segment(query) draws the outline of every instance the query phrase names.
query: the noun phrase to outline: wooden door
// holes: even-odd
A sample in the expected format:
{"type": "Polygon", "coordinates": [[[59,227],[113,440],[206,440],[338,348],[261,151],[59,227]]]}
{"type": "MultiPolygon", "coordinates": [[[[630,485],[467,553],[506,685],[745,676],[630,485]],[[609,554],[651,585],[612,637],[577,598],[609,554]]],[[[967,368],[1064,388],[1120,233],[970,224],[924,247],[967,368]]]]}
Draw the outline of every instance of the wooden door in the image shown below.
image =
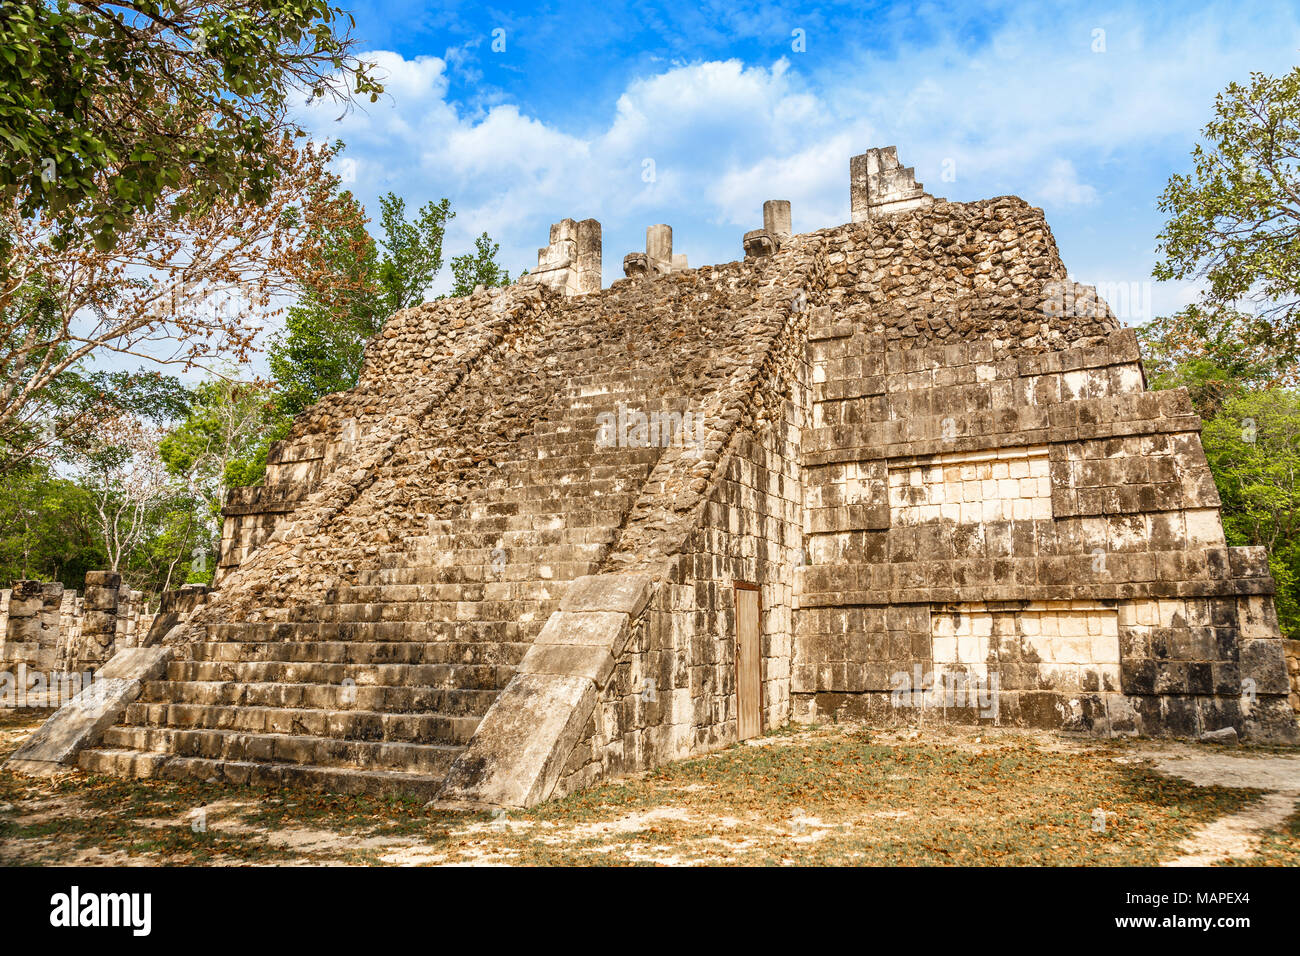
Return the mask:
{"type": "Polygon", "coordinates": [[[737,584],[735,589],[736,605],[736,643],[738,738],[742,740],[758,735],[762,730],[761,687],[761,635],[760,592],[751,585],[737,584]]]}

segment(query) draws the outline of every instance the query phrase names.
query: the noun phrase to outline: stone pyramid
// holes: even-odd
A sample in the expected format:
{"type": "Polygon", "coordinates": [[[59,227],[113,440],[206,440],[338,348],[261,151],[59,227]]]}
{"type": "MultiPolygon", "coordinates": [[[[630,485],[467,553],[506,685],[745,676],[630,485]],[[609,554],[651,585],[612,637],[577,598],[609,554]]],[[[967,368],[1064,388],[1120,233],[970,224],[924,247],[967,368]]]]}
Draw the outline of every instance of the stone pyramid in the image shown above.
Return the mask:
{"type": "Polygon", "coordinates": [[[558,222],[529,282],[399,312],[370,344],[360,385],[312,407],[274,451],[265,484],[230,495],[217,591],[166,636],[172,660],[79,761],[96,772],[412,794],[468,805],[525,806],[614,776],[725,746],[788,721],[859,716],[881,721],[958,720],[1114,734],[1196,735],[1230,726],[1251,739],[1295,739],[1296,723],[1263,550],[1225,546],[1216,493],[1185,392],[1148,392],[1135,338],[1092,291],[1070,281],[1041,211],[1012,196],[961,204],[928,196],[890,146],[852,159],[851,224],[793,235],[788,203],[768,203],[762,229],[745,234],[745,260],[690,269],[660,225],[626,262],[630,277],[600,289],[600,226],[593,220],[558,222]]]}

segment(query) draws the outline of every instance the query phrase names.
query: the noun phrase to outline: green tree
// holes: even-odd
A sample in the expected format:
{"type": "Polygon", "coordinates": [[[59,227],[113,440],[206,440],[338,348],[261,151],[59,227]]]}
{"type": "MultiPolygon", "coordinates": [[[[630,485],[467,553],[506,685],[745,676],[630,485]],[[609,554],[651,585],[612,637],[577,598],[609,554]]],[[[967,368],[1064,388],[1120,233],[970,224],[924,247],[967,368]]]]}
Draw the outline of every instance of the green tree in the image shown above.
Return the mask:
{"type": "Polygon", "coordinates": [[[499,250],[499,244],[492,241],[485,231],[475,241],[475,251],[452,258],[451,267],[454,282],[451,297],[469,296],[479,284],[489,288],[509,285],[512,281],[507,270],[495,261],[499,250]]]}
{"type": "Polygon", "coordinates": [[[340,193],[340,201],[350,212],[341,228],[318,228],[312,272],[319,276],[287,312],[284,331],[272,341],[268,357],[275,386],[280,419],[290,419],[327,394],[353,387],[360,373],[365,342],[381,328],[385,306],[377,278],[380,268],[376,245],[366,230],[364,210],[350,193],[340,193]]]}
{"type": "Polygon", "coordinates": [[[1154,389],[1186,387],[1197,411],[1204,419],[1213,418],[1228,398],[1243,389],[1264,389],[1295,384],[1297,369],[1288,356],[1277,354],[1264,345],[1258,329],[1261,319],[1229,308],[1209,308],[1193,305],[1172,316],[1160,317],[1137,329],[1149,385],[1154,389]]]}
{"type": "Polygon", "coordinates": [[[260,382],[243,382],[224,379],[209,379],[192,389],[188,414],[158,443],[158,452],[169,474],[180,481],[199,503],[200,519],[213,539],[219,531],[219,516],[226,488],[246,482],[246,462],[261,451],[268,433],[276,424],[273,398],[268,385],[260,382]]]}
{"type": "Polygon", "coordinates": [[[61,582],[68,588],[82,588],[85,572],[105,567],[106,558],[95,532],[94,508],[90,494],[76,483],[56,475],[47,464],[38,462],[0,476],[0,587],[20,578],[34,578],[61,582]]]}
{"type": "MultiPolygon", "coordinates": [[[[312,265],[324,280],[315,282],[288,312],[284,332],[271,343],[269,360],[282,416],[291,419],[327,394],[355,387],[363,365],[365,345],[395,312],[422,303],[443,262],[443,241],[447,222],[454,216],[446,199],[424,204],[412,221],[408,221],[404,200],[389,192],[380,199],[382,236],[376,245],[364,228],[361,212],[354,227],[320,236],[320,261],[312,265]]],[[[360,213],[360,206],[348,193],[342,195],[360,213]]]]}
{"type": "Polygon", "coordinates": [[[61,239],[88,233],[102,250],[112,246],[122,225],[189,177],[192,185],[176,200],[177,208],[192,213],[233,196],[256,204],[265,202],[282,170],[272,144],[286,133],[302,133],[288,116],[293,93],[350,103],[355,94],[375,100],[383,88],[373,78],[373,66],[353,57],[352,18],[325,0],[120,0],[111,4],[7,0],[0,18],[0,191],[29,218],[52,213],[61,239]]]}
{"type": "Polygon", "coordinates": [[[203,216],[181,216],[174,207],[185,187],[169,190],[168,201],[132,217],[111,252],[100,252],[82,242],[56,247],[46,223],[21,220],[12,204],[0,207],[0,255],[6,264],[0,273],[0,445],[15,447],[49,410],[62,381],[109,353],[164,365],[207,368],[213,361],[244,363],[255,344],[260,319],[279,312],[285,295],[312,285],[319,277],[308,268],[318,256],[317,237],[347,230],[356,208],[340,201],[328,165],[335,152],[331,147],[298,149],[283,141],[275,147],[290,169],[275,182],[270,201],[258,206],[223,199],[203,216]]]}
{"type": "Polygon", "coordinates": [[[381,316],[375,331],[392,315],[401,310],[421,304],[430,286],[443,264],[443,241],[447,223],[454,217],[447,199],[427,203],[421,207],[414,221],[407,223],[404,200],[390,192],[380,198],[382,236],[379,241],[384,251],[375,277],[382,296],[381,316]]]}
{"type": "Polygon", "coordinates": [[[1300,393],[1282,388],[1265,391],[1240,391],[1227,399],[1219,412],[1205,423],[1201,438],[1223,503],[1222,516],[1229,545],[1263,545],[1269,549],[1270,569],[1277,585],[1276,605],[1282,630],[1292,637],[1300,637],[1300,393]]]}
{"type": "Polygon", "coordinates": [[[1158,203],[1169,218],[1158,239],[1155,275],[1160,280],[1203,278],[1209,283],[1203,302],[1208,307],[1229,307],[1246,298],[1256,302],[1265,321],[1249,329],[1258,342],[1293,362],[1300,351],[1300,71],[1298,67],[1280,78],[1254,73],[1246,86],[1232,83],[1216,98],[1213,120],[1203,129],[1205,142],[1194,146],[1192,173],[1172,175],[1158,203]]]}

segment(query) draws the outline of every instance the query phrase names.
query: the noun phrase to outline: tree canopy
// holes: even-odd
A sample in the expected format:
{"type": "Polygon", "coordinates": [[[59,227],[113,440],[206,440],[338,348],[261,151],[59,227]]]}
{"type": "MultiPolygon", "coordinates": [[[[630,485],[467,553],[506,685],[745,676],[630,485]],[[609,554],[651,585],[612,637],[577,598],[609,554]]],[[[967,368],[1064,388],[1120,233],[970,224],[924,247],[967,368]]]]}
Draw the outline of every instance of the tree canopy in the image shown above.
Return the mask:
{"type": "Polygon", "coordinates": [[[122,0],[106,4],[9,0],[0,19],[0,192],[25,218],[50,220],[56,243],[88,235],[101,251],[112,247],[137,214],[170,205],[181,215],[202,215],[216,200],[260,205],[269,199],[286,157],[273,146],[287,133],[300,133],[288,114],[292,96],[335,99],[345,108],[357,94],[374,100],[382,91],[372,66],[353,57],[352,17],[326,0],[122,0]],[[185,181],[189,187],[171,196],[185,181]]]}
{"type": "Polygon", "coordinates": [[[1153,273],[1160,280],[1200,278],[1208,282],[1203,304],[1213,308],[1236,307],[1243,301],[1252,302],[1265,320],[1250,330],[1262,345],[1293,359],[1300,354],[1300,71],[1300,66],[1280,78],[1254,72],[1247,85],[1232,83],[1216,97],[1213,120],[1203,129],[1204,142],[1194,146],[1192,172],[1172,175],[1158,205],[1169,218],[1157,241],[1158,262],[1153,273]]]}

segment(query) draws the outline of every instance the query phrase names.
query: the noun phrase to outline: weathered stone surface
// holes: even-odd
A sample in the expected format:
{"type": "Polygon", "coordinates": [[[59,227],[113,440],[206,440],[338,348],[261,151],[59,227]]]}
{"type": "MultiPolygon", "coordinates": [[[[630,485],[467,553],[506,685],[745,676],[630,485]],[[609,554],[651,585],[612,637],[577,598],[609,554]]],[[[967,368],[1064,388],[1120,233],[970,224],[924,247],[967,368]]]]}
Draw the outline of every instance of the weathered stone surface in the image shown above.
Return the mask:
{"type": "Polygon", "coordinates": [[[164,593],[161,600],[159,611],[153,619],[147,632],[141,642],[141,646],[152,646],[160,643],[169,632],[204,603],[211,588],[205,585],[186,585],[179,589],[164,593]]]}
{"type": "Polygon", "coordinates": [[[852,221],[856,223],[868,221],[874,218],[918,208],[934,201],[915,180],[913,168],[902,167],[897,158],[895,146],[869,149],[866,153],[852,157],[850,168],[851,185],[850,198],[852,221]]]}
{"type": "Polygon", "coordinates": [[[473,742],[452,765],[439,796],[440,801],[515,807],[529,807],[547,798],[558,780],[564,761],[576,743],[596,701],[596,687],[586,678],[544,675],[519,675],[510,683],[484,719],[473,742]]]}
{"type": "Polygon", "coordinates": [[[617,612],[635,617],[640,614],[649,600],[653,587],[651,576],[644,574],[602,574],[586,576],[575,580],[560,605],[562,611],[617,612]]]}
{"type": "Polygon", "coordinates": [[[562,611],[552,614],[534,642],[534,646],[551,644],[562,645],[566,644],[605,647],[614,657],[621,653],[629,632],[629,622],[628,613],[613,611],[562,611]]]}
{"type": "Polygon", "coordinates": [[[574,296],[567,226],[553,234],[555,278],[430,303],[395,315],[369,345],[359,387],[318,402],[271,453],[265,486],[230,495],[217,591],[162,639],[180,655],[81,763],[108,771],[432,793],[450,765],[453,799],[520,805],[737,741],[737,586],[758,591],[761,725],[847,716],[920,724],[937,718],[1115,734],[1199,735],[1230,727],[1251,740],[1295,736],[1266,560],[1227,545],[1195,415],[1184,392],[1147,393],[1136,339],[1095,291],[1071,282],[1041,211],[1012,196],[960,204],[930,198],[889,149],[853,161],[854,223],[784,236],[784,209],[766,208],[759,253],[743,262],[686,269],[662,230],[626,262],[637,278],[574,296]],[[900,675],[919,693],[898,696],[900,675]]]}
{"type": "Polygon", "coordinates": [[[130,648],[118,652],[100,670],[93,683],[55,713],[22,744],[6,763],[7,768],[17,772],[32,774],[50,773],[73,762],[83,749],[96,743],[104,732],[121,718],[128,704],[139,695],[143,683],[158,676],[175,652],[170,648],[130,648]]]}
{"type": "Polygon", "coordinates": [[[518,668],[519,674],[544,674],[562,676],[584,677],[590,680],[597,686],[603,686],[615,667],[615,660],[606,646],[571,644],[535,644],[525,654],[518,668]]]}
{"type": "Polygon", "coordinates": [[[1230,726],[1216,730],[1207,731],[1202,734],[1200,739],[1204,741],[1233,745],[1238,744],[1238,734],[1235,728],[1230,726]]]}
{"type": "Polygon", "coordinates": [[[624,274],[629,278],[664,275],[685,270],[689,267],[685,254],[673,253],[673,235],[671,226],[664,224],[658,224],[647,227],[645,252],[629,253],[624,259],[624,274]]]}
{"type": "Polygon", "coordinates": [[[578,222],[571,219],[565,219],[551,226],[549,245],[538,250],[538,265],[523,281],[532,284],[540,284],[566,295],[579,295],[599,291],[601,282],[602,242],[600,223],[592,218],[578,222]]]}

